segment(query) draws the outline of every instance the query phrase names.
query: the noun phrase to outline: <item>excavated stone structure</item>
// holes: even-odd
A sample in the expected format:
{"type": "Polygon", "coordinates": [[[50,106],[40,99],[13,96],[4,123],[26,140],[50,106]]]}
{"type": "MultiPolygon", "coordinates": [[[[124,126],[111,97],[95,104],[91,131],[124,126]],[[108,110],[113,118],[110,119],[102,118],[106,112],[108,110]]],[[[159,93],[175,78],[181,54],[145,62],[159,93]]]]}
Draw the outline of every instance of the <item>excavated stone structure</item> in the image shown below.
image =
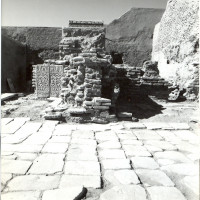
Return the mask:
{"type": "Polygon", "coordinates": [[[35,66],[34,73],[36,89],[36,93],[38,97],[48,97],[48,92],[55,91],[53,96],[60,96],[61,98],[54,102],[49,108],[45,110],[45,119],[55,119],[70,122],[87,123],[85,122],[103,123],[114,122],[118,120],[118,118],[132,120],[132,110],[135,109],[131,107],[135,102],[139,102],[150,94],[157,92],[166,90],[168,83],[159,76],[159,72],[156,63],[149,61],[145,62],[143,68],[131,66],[127,64],[112,64],[112,56],[105,52],[105,28],[104,28],[98,24],[95,27],[92,23],[92,27],[84,21],[83,25],[85,26],[77,27],[78,21],[74,25],[72,20],[69,28],[63,28],[62,33],[63,37],[59,45],[60,60],[46,60],[44,64],[35,66]],[[49,85],[45,84],[45,80],[49,81],[49,85]],[[55,88],[60,88],[59,92],[55,88]],[[58,76],[58,70],[60,72],[58,76]],[[54,72],[52,77],[52,72],[54,72]]]}

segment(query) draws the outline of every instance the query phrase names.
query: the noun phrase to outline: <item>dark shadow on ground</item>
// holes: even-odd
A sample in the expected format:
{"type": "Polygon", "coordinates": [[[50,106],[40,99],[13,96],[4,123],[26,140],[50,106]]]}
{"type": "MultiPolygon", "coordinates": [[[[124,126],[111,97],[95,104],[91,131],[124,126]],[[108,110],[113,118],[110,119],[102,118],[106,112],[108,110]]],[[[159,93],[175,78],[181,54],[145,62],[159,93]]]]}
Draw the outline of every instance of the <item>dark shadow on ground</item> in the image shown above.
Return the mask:
{"type": "MultiPolygon", "coordinates": [[[[123,112],[127,112],[132,113],[132,117],[133,117],[139,120],[140,119],[147,119],[154,116],[158,114],[161,114],[164,109],[163,106],[159,105],[148,96],[144,96],[137,98],[134,100],[127,99],[127,100],[123,98],[119,99],[116,105],[116,113],[123,112]]],[[[123,120],[125,120],[124,117],[123,120]]]]}

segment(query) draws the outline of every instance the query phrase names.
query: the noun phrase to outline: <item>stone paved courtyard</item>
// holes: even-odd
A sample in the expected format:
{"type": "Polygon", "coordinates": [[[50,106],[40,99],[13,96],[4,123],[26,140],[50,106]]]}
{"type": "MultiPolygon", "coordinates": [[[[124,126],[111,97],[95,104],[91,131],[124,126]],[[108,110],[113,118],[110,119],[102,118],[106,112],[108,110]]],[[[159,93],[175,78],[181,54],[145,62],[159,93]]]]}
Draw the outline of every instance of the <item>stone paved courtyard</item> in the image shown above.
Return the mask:
{"type": "Polygon", "coordinates": [[[38,122],[30,121],[29,118],[3,118],[1,122],[1,152],[1,182],[2,200],[9,200],[13,199],[20,200],[64,200],[81,199],[81,194],[85,193],[83,187],[88,189],[85,199],[92,200],[133,200],[169,200],[194,200],[198,199],[199,189],[199,159],[200,153],[198,132],[194,131],[185,123],[156,123],[144,122],[142,123],[122,122],[105,125],[90,124],[84,125],[64,124],[60,124],[56,121],[50,121],[38,122]]]}

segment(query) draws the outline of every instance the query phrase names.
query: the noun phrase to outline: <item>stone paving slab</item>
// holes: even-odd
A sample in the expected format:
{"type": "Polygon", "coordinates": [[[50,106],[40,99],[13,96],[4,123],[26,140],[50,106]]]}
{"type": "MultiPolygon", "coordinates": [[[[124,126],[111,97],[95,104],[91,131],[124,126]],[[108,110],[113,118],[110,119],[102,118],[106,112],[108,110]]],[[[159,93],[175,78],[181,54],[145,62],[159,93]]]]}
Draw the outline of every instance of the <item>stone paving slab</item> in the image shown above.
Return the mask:
{"type": "Polygon", "coordinates": [[[140,182],[138,178],[138,177],[133,170],[106,170],[103,176],[105,180],[109,182],[110,184],[115,185],[124,185],[139,184],[140,182]]]}
{"type": "Polygon", "coordinates": [[[12,176],[12,174],[7,174],[1,173],[1,184],[4,185],[10,180],[11,180],[12,176]]]}
{"type": "Polygon", "coordinates": [[[38,145],[26,144],[2,144],[2,151],[7,152],[17,152],[32,153],[36,153],[40,152],[43,147],[42,145],[38,145]]]}
{"type": "Polygon", "coordinates": [[[117,141],[106,141],[104,142],[103,142],[97,145],[98,148],[101,149],[120,149],[121,147],[121,143],[117,141]]]}
{"type": "Polygon", "coordinates": [[[7,173],[11,174],[9,173],[18,174],[25,174],[28,170],[29,168],[32,164],[32,162],[28,161],[12,160],[6,160],[2,159],[1,164],[1,173],[7,173]]]}
{"type": "Polygon", "coordinates": [[[119,186],[115,186],[101,194],[100,199],[98,200],[112,200],[110,199],[117,200],[137,200],[146,200],[146,193],[143,187],[142,187],[138,185],[123,185],[119,186]]]}
{"type": "Polygon", "coordinates": [[[25,191],[21,192],[17,192],[5,193],[1,194],[1,199],[4,200],[15,200],[13,199],[20,200],[38,200],[40,195],[40,192],[34,191],[23,192],[25,191]]]}
{"type": "Polygon", "coordinates": [[[159,170],[152,170],[142,169],[138,169],[137,168],[136,173],[139,177],[141,181],[144,185],[148,187],[151,186],[174,186],[174,184],[168,176],[163,172],[159,170]]]}
{"type": "Polygon", "coordinates": [[[155,158],[158,159],[166,159],[173,160],[177,163],[187,163],[189,162],[190,164],[191,160],[190,160],[183,154],[179,152],[175,151],[165,151],[163,152],[156,152],[154,155],[155,158]]]}
{"type": "Polygon", "coordinates": [[[42,148],[42,153],[65,153],[67,151],[68,147],[68,143],[46,143],[43,149],[42,148]]]}
{"type": "Polygon", "coordinates": [[[133,132],[137,137],[139,140],[161,140],[163,139],[160,135],[155,132],[157,131],[149,130],[141,130],[139,131],[133,131],[133,132]]]}
{"type": "Polygon", "coordinates": [[[125,152],[126,156],[132,157],[133,156],[147,156],[145,157],[151,156],[151,155],[144,146],[132,145],[123,145],[123,148],[125,152]]]}
{"type": "Polygon", "coordinates": [[[78,199],[76,200],[82,199],[85,195],[86,194],[86,190],[81,186],[76,186],[72,187],[67,187],[64,189],[48,190],[43,193],[43,195],[42,200],[56,200],[54,199],[63,200],[73,200],[78,199]],[[79,195],[80,198],[77,198],[79,195]],[[82,198],[81,197],[80,196],[82,196],[82,198]]]}
{"type": "Polygon", "coordinates": [[[136,122],[132,122],[130,123],[124,123],[124,127],[128,129],[144,129],[147,127],[142,123],[138,123],[140,122],[134,123],[136,122]]]}
{"type": "Polygon", "coordinates": [[[49,143],[69,143],[71,139],[71,137],[67,136],[52,136],[48,142],[49,143]]]}
{"type": "Polygon", "coordinates": [[[60,179],[60,176],[56,175],[51,176],[41,175],[25,175],[23,176],[19,176],[15,177],[10,181],[9,182],[7,186],[9,188],[6,190],[11,191],[32,191],[36,190],[37,191],[54,189],[58,187],[60,179]]]}
{"type": "Polygon", "coordinates": [[[3,127],[15,119],[13,118],[1,118],[1,127],[3,127]]]}
{"type": "Polygon", "coordinates": [[[4,134],[13,134],[19,129],[28,121],[31,119],[25,118],[15,118],[15,119],[6,125],[1,127],[1,133],[4,134]]]}
{"type": "Polygon", "coordinates": [[[100,176],[92,176],[86,175],[88,176],[76,175],[63,175],[61,178],[61,179],[60,183],[59,188],[65,188],[71,186],[83,186],[87,188],[89,187],[90,188],[101,188],[101,181],[100,176]]]}
{"type": "Polygon", "coordinates": [[[111,149],[113,150],[109,149],[105,149],[107,150],[100,150],[99,153],[99,158],[102,159],[126,159],[126,158],[125,154],[123,150],[111,149]]]}
{"type": "Polygon", "coordinates": [[[159,167],[159,166],[155,161],[153,158],[147,157],[132,157],[131,160],[132,161],[132,165],[134,168],[135,169],[158,169],[159,167]]]}
{"type": "Polygon", "coordinates": [[[98,161],[96,154],[96,151],[92,151],[84,150],[80,148],[70,148],[67,153],[67,157],[66,159],[70,161],[98,161]]]}
{"type": "Polygon", "coordinates": [[[130,160],[128,159],[109,159],[107,160],[102,160],[101,163],[104,170],[112,170],[125,169],[129,169],[131,168],[130,164],[130,160]]]}
{"type": "Polygon", "coordinates": [[[57,154],[41,154],[41,155],[37,157],[34,161],[32,166],[31,167],[28,172],[28,174],[54,174],[58,172],[61,172],[63,168],[64,164],[64,159],[65,155],[63,154],[55,155],[57,154]]]}
{"type": "MultiPolygon", "coordinates": [[[[19,129],[12,134],[3,134],[2,141],[6,141],[10,143],[2,143],[2,151],[1,156],[7,171],[3,173],[4,179],[2,186],[2,190],[6,198],[14,198],[14,193],[17,192],[16,197],[27,199],[27,194],[30,194],[29,199],[38,199],[37,195],[33,196],[35,191],[40,191],[40,199],[44,196],[42,193],[48,190],[56,194],[61,195],[65,189],[77,185],[95,189],[103,187],[103,191],[111,193],[107,196],[101,195],[100,199],[105,197],[110,200],[114,197],[112,193],[117,193],[121,190],[124,198],[127,199],[123,192],[128,193],[129,189],[125,191],[122,186],[135,186],[141,183],[141,188],[145,188],[149,197],[148,188],[160,187],[162,193],[162,188],[168,188],[163,193],[168,193],[175,183],[177,196],[171,198],[182,198],[177,194],[181,191],[188,200],[196,200],[196,190],[194,189],[197,182],[199,161],[198,161],[200,152],[196,135],[190,130],[179,130],[172,127],[174,130],[162,130],[170,126],[166,123],[161,123],[153,124],[160,128],[159,130],[147,130],[143,123],[120,122],[105,125],[91,124],[84,125],[58,124],[58,121],[46,121],[44,122],[27,122],[19,129]],[[111,187],[117,185],[120,189],[115,192],[111,187]],[[38,128],[32,124],[38,124],[38,128]],[[14,145],[12,142],[18,142],[14,145]],[[191,184],[194,180],[195,184],[191,184]]],[[[157,198],[151,194],[151,200],[163,200],[161,195],[157,198]]],[[[144,199],[141,195],[137,199],[144,199]]],[[[185,128],[182,123],[179,127],[185,128]]],[[[128,195],[127,200],[133,196],[128,195]]],[[[102,189],[97,191],[102,194],[102,189]]],[[[14,122],[14,120],[7,124],[14,122]]]]}
{"type": "Polygon", "coordinates": [[[190,126],[186,123],[173,123],[169,122],[171,123],[167,123],[174,128],[176,130],[189,130],[190,128],[190,126]]]}
{"type": "Polygon", "coordinates": [[[147,188],[147,192],[148,192],[151,199],[152,200],[170,200],[168,199],[173,200],[186,200],[182,193],[177,189],[174,187],[170,187],[156,186],[152,186],[154,187],[149,187],[147,188]]]}
{"type": "Polygon", "coordinates": [[[98,162],[92,161],[66,161],[65,166],[65,170],[64,168],[65,174],[74,175],[91,175],[95,176],[100,175],[100,166],[98,162]]]}

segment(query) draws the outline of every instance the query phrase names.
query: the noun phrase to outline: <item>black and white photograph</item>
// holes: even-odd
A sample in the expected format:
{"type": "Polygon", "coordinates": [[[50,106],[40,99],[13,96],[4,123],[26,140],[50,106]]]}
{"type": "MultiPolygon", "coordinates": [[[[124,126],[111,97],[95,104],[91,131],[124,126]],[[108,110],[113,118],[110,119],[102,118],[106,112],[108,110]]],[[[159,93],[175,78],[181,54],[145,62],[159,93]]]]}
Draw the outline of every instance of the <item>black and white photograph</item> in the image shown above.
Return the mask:
{"type": "Polygon", "coordinates": [[[199,90],[199,0],[1,0],[1,163],[1,200],[199,200],[200,128],[199,90]]]}

